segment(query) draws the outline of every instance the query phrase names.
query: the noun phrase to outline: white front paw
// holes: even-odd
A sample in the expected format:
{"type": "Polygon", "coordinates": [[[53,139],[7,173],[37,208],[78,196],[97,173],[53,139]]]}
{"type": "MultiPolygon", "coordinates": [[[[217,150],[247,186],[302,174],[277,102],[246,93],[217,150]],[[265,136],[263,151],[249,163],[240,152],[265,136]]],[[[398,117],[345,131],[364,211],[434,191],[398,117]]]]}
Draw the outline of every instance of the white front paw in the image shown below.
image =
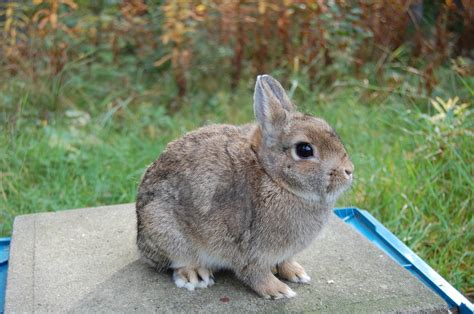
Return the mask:
{"type": "Polygon", "coordinates": [[[212,271],[206,268],[195,268],[187,266],[175,269],[173,273],[173,278],[175,285],[179,288],[185,288],[191,292],[197,288],[206,288],[211,286],[215,283],[212,271]]]}

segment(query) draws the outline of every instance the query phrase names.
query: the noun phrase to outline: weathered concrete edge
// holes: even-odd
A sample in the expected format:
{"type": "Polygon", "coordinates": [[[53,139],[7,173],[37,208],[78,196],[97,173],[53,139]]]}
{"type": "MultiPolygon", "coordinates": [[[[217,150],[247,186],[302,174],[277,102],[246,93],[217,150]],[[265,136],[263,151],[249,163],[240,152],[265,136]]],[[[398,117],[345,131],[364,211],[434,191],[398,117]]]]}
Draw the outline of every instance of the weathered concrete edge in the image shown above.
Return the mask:
{"type": "Polygon", "coordinates": [[[14,221],[13,228],[11,247],[21,247],[25,249],[21,250],[11,250],[9,258],[9,266],[7,278],[7,285],[5,299],[5,309],[11,308],[10,303],[20,306],[15,308],[19,312],[34,312],[34,263],[35,241],[35,229],[36,217],[27,217],[23,216],[17,216],[14,221]],[[20,304],[17,300],[21,300],[20,304]]]}
{"type": "MultiPolygon", "coordinates": [[[[121,210],[122,209],[127,209],[131,207],[135,208],[135,203],[123,203],[119,204],[116,204],[99,206],[91,207],[77,208],[60,210],[56,211],[46,211],[42,212],[19,215],[15,217],[15,221],[18,219],[23,219],[29,217],[45,216],[52,215],[66,215],[72,212],[95,211],[106,210],[117,209],[121,210]]],[[[12,234],[12,240],[14,235],[12,234]]],[[[15,227],[15,223],[14,225],[13,227],[15,227]]]]}
{"type": "Polygon", "coordinates": [[[34,272],[36,244],[36,223],[37,217],[53,215],[68,215],[72,212],[95,211],[130,208],[135,206],[135,203],[120,204],[94,207],[79,208],[57,211],[34,213],[16,216],[14,220],[10,248],[15,247],[22,247],[22,250],[10,250],[5,299],[5,309],[11,308],[11,304],[18,304],[21,299],[21,303],[20,307],[15,307],[15,312],[21,313],[34,312],[35,308],[35,299],[34,295],[35,285],[35,277],[34,272]]]}

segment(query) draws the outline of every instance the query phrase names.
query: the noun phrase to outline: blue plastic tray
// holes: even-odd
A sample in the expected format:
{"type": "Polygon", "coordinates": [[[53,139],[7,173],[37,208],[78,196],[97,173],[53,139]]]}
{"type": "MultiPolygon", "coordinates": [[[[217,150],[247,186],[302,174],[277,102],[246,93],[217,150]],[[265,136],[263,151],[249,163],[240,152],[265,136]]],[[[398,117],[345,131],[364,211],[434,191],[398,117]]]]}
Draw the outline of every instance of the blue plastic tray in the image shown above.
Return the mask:
{"type": "Polygon", "coordinates": [[[8,265],[9,252],[10,242],[10,238],[0,238],[0,313],[3,313],[5,297],[5,292],[7,275],[8,265]]]}
{"type": "Polygon", "coordinates": [[[367,211],[356,208],[342,208],[334,210],[335,214],[367,238],[399,264],[410,272],[422,282],[429,287],[447,302],[450,308],[458,308],[460,314],[474,313],[474,305],[420,258],[386,228],[367,211]]]}

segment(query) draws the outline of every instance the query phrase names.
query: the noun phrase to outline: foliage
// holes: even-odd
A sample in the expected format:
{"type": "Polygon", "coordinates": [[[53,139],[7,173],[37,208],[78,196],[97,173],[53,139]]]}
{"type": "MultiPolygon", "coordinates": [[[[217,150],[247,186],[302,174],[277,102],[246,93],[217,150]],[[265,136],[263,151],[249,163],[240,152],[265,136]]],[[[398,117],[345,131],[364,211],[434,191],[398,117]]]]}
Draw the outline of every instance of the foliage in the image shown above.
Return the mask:
{"type": "Polygon", "coordinates": [[[378,61],[375,71],[379,83],[386,82],[385,69],[392,61],[412,55],[409,65],[420,69],[411,73],[420,76],[420,91],[431,93],[437,82],[434,71],[449,55],[472,54],[472,43],[469,31],[474,23],[471,0],[455,1],[437,1],[424,3],[425,13],[421,14],[422,0],[392,0],[380,1],[358,0],[349,1],[295,0],[246,0],[232,1],[210,0],[172,0],[164,1],[122,0],[79,1],[69,0],[35,0],[31,2],[9,1],[0,3],[0,22],[3,29],[0,48],[3,54],[2,63],[9,74],[28,76],[31,80],[58,75],[67,63],[85,59],[89,62],[104,61],[116,64],[130,63],[155,73],[157,77],[170,69],[179,95],[184,96],[190,87],[222,73],[229,73],[228,85],[235,88],[243,77],[247,78],[270,70],[292,75],[304,75],[314,85],[332,82],[341,75],[354,72],[362,78],[367,76],[365,66],[373,60],[378,61]]]}

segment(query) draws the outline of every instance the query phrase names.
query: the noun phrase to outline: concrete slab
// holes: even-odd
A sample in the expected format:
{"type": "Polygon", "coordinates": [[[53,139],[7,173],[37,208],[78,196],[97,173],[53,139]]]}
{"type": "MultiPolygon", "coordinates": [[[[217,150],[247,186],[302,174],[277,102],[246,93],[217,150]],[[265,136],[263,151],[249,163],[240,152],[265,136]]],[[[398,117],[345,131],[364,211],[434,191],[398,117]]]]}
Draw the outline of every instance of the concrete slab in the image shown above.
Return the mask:
{"type": "Polygon", "coordinates": [[[240,283],[229,273],[216,274],[217,283],[209,289],[201,289],[191,292],[175,287],[169,274],[157,273],[139,261],[135,245],[136,221],[133,204],[119,205],[22,216],[16,218],[12,239],[5,309],[7,313],[32,312],[249,312],[327,312],[335,313],[354,312],[427,312],[446,313],[447,309],[446,303],[369,242],[334,216],[318,239],[298,259],[313,279],[310,285],[289,284],[298,294],[296,298],[276,301],[262,299],[240,283]]]}

